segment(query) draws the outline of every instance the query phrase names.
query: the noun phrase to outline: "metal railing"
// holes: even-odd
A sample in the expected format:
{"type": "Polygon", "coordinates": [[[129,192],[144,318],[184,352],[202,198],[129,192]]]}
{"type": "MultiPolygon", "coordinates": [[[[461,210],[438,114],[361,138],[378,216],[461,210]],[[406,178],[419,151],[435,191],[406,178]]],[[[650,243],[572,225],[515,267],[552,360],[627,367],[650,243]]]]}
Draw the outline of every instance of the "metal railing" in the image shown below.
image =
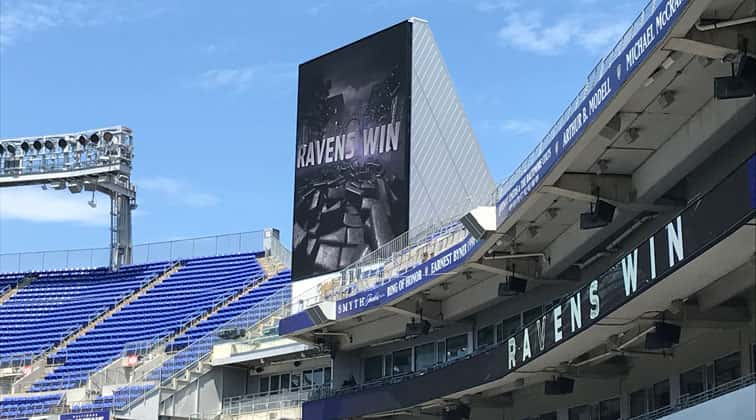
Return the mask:
{"type": "Polygon", "coordinates": [[[546,149],[558,132],[577,109],[590,92],[598,83],[614,61],[627,46],[634,36],[640,31],[659,5],[666,0],[651,0],[641,12],[608,54],[599,61],[588,76],[585,84],[579,93],[549,130],[545,136],[510,176],[496,187],[494,194],[494,203],[504,196],[536,161],[546,149]]]}
{"type": "Polygon", "coordinates": [[[756,372],[754,372],[701,392],[696,394],[685,394],[680,396],[675,403],[631,418],[630,420],[655,420],[695,406],[754,384],[756,383],[756,372]]]}
{"type": "Polygon", "coordinates": [[[309,400],[311,394],[319,392],[321,388],[328,388],[328,386],[312,386],[293,391],[289,390],[276,393],[259,393],[227,398],[223,400],[222,407],[222,411],[224,415],[228,416],[284,410],[301,410],[301,406],[305,401],[309,400]]]}
{"type": "Polygon", "coordinates": [[[262,322],[271,318],[273,314],[291,302],[291,291],[290,287],[285,287],[214,330],[175,353],[158,367],[148,371],[139,377],[132,380],[132,383],[154,384],[155,388],[151,389],[130,397],[123,407],[127,409],[149,392],[162,387],[171,387],[173,380],[185,374],[192,369],[197,369],[202,362],[209,358],[212,353],[214,345],[222,341],[218,335],[220,331],[234,329],[240,331],[252,331],[262,322]]]}
{"type": "MultiPolygon", "coordinates": [[[[251,252],[258,252],[263,250],[263,230],[245,232],[148,243],[135,245],[132,252],[133,258],[132,264],[141,264],[192,258],[251,252]]],[[[0,272],[26,272],[101,267],[109,266],[110,260],[110,248],[89,248],[82,249],[58,250],[0,254],[0,272]]],[[[275,239],[274,246],[279,255],[284,256],[288,250],[275,239]]]]}

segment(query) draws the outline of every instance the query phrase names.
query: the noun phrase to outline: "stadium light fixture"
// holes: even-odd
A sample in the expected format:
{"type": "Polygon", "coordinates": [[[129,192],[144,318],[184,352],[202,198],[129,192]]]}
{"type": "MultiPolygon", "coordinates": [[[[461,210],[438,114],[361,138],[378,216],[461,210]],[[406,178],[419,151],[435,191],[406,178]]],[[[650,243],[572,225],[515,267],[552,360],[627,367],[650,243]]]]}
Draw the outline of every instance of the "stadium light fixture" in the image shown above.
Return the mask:
{"type": "Polygon", "coordinates": [[[31,147],[29,143],[25,141],[21,143],[21,146],[20,146],[24,154],[26,154],[30,151],[31,147]]]}
{"type": "Polygon", "coordinates": [[[55,143],[49,140],[46,140],[44,143],[44,147],[49,151],[53,151],[55,148],[55,143]]]}

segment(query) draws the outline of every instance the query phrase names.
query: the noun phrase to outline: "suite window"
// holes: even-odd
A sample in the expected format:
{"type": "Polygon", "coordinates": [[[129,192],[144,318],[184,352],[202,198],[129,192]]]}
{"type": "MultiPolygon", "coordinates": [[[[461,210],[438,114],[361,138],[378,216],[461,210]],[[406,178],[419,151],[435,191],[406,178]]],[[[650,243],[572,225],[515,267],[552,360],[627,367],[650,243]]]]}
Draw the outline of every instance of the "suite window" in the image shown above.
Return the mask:
{"type": "Polygon", "coordinates": [[[268,377],[260,377],[259,380],[259,392],[262,393],[268,393],[269,391],[269,382],[270,378],[268,377]]]}
{"type": "Polygon", "coordinates": [[[538,420],[557,420],[557,413],[555,412],[550,412],[548,413],[544,413],[537,417],[538,420]]]}
{"type": "Polygon", "coordinates": [[[373,357],[368,357],[365,361],[365,368],[364,372],[365,376],[365,382],[370,382],[379,379],[383,376],[383,356],[375,356],[373,357]]]}
{"type": "Polygon", "coordinates": [[[400,350],[393,353],[393,360],[392,375],[399,375],[408,373],[412,371],[412,348],[407,348],[409,349],[400,350]]]}
{"type": "Polygon", "coordinates": [[[392,375],[393,363],[393,359],[391,354],[389,354],[384,356],[384,376],[390,376],[392,375]]]}
{"type": "Polygon", "coordinates": [[[681,396],[685,395],[692,396],[699,394],[705,390],[706,370],[704,366],[702,366],[683,373],[680,376],[680,394],[681,396]]]}
{"type": "Polygon", "coordinates": [[[477,333],[477,344],[478,348],[486,347],[494,344],[495,338],[495,332],[493,324],[485,327],[478,330],[477,333]]]}
{"type": "Polygon", "coordinates": [[[291,375],[291,388],[289,388],[293,391],[298,391],[301,383],[301,377],[299,373],[295,373],[291,375]]]}
{"type": "Polygon", "coordinates": [[[446,361],[446,345],[445,341],[439,341],[441,342],[437,342],[437,360],[440,364],[446,361]]]}
{"type": "Polygon", "coordinates": [[[302,386],[304,390],[312,388],[313,383],[313,372],[310,370],[308,370],[303,372],[303,382],[302,386]]]}
{"type": "Polygon", "coordinates": [[[467,334],[462,334],[454,337],[451,337],[446,340],[447,360],[452,360],[464,356],[468,351],[468,339],[467,334]]]}
{"type": "Polygon", "coordinates": [[[568,420],[591,420],[591,407],[588,405],[584,405],[580,406],[574,407],[568,409],[568,420]]]}
{"type": "Polygon", "coordinates": [[[756,373],[756,343],[755,343],[753,344],[752,345],[751,365],[751,372],[752,372],[756,373]]]}
{"type": "Polygon", "coordinates": [[[740,377],[741,366],[740,365],[740,353],[736,352],[715,361],[714,366],[715,375],[714,382],[715,386],[718,386],[740,377]]]}
{"type": "Polygon", "coordinates": [[[598,408],[599,414],[599,420],[616,420],[620,419],[620,399],[618,398],[611,399],[599,402],[598,408]]]}
{"type": "Polygon", "coordinates": [[[653,405],[652,409],[655,410],[660,408],[665,407],[670,405],[670,387],[669,380],[664,380],[653,385],[652,390],[652,399],[653,405]]]}
{"type": "Polygon", "coordinates": [[[324,385],[328,387],[330,387],[330,386],[332,382],[332,370],[330,367],[326,367],[325,369],[324,367],[324,385]]]}
{"type": "Polygon", "coordinates": [[[498,340],[500,342],[504,342],[510,336],[514,334],[518,331],[521,326],[521,319],[519,314],[504,320],[501,325],[501,333],[498,340]]]}
{"type": "Polygon", "coordinates": [[[539,306],[528,310],[523,313],[523,326],[529,325],[532,322],[540,318],[543,312],[543,307],[539,306]]]}
{"type": "Polygon", "coordinates": [[[315,369],[313,372],[313,381],[314,385],[318,386],[322,386],[324,383],[324,374],[323,369],[315,369]]]}
{"type": "Polygon", "coordinates": [[[288,374],[282,374],[280,377],[280,387],[282,391],[288,391],[290,386],[290,375],[288,374]]]}
{"type": "Polygon", "coordinates": [[[648,400],[647,391],[644,389],[636,391],[630,394],[630,416],[632,417],[639,416],[647,412],[647,402],[648,400]]]}
{"type": "Polygon", "coordinates": [[[270,377],[270,392],[273,394],[278,393],[278,392],[280,388],[280,377],[277,375],[270,377]]]}
{"type": "Polygon", "coordinates": [[[431,367],[435,364],[436,360],[436,354],[435,343],[428,343],[423,345],[415,347],[415,370],[419,370],[424,369],[431,367]]]}

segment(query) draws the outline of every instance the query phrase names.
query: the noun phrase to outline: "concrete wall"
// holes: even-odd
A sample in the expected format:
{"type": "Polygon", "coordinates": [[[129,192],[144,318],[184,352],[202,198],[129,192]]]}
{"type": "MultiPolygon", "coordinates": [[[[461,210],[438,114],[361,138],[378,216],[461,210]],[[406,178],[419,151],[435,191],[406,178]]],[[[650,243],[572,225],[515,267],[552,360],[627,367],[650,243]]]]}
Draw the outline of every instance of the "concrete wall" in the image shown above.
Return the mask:
{"type": "Polygon", "coordinates": [[[459,99],[438,47],[427,22],[415,19],[413,23],[412,60],[410,181],[410,228],[435,220],[443,220],[457,216],[482,204],[490,202],[495,185],[474,133],[459,99]]]}

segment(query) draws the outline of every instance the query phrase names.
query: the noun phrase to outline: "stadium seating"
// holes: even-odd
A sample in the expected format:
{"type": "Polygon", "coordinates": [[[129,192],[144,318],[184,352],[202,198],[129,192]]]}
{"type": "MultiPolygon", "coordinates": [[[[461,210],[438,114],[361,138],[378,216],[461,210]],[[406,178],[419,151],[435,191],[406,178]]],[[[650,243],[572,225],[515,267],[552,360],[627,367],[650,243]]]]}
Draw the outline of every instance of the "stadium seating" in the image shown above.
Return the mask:
{"type": "Polygon", "coordinates": [[[240,314],[257,303],[272,295],[280,290],[284,287],[288,287],[291,282],[291,272],[287,270],[279,273],[243,295],[237,300],[219,310],[206,319],[174,338],[168,345],[166,350],[170,352],[177,351],[185,347],[189,344],[206,335],[240,314]]]}
{"type": "Polygon", "coordinates": [[[0,306],[0,323],[3,327],[0,331],[0,361],[12,357],[34,357],[59,342],[67,336],[84,326],[91,320],[112,307],[125,297],[131,294],[165,270],[168,264],[149,264],[145,265],[125,267],[117,271],[110,271],[104,268],[70,271],[59,271],[35,273],[37,277],[0,306]]]}
{"type": "Polygon", "coordinates": [[[112,395],[104,396],[98,396],[91,402],[71,405],[71,411],[76,412],[84,412],[114,408],[119,409],[126,405],[135,395],[139,395],[153,388],[154,385],[144,384],[142,385],[133,385],[121,387],[115,390],[112,395]]]}
{"type": "Polygon", "coordinates": [[[20,281],[30,274],[28,273],[2,273],[0,276],[0,295],[7,291],[6,289],[14,286],[20,281]]]}
{"type": "Polygon", "coordinates": [[[60,365],[31,387],[31,391],[46,391],[73,388],[83,385],[90,374],[104,367],[122,354],[125,345],[140,341],[156,344],[174,334],[254,281],[258,281],[264,274],[253,253],[229,256],[200,258],[185,261],[179,270],[100,323],[83,335],[77,338],[48,358],[48,364],[60,365]]]}
{"type": "Polygon", "coordinates": [[[0,400],[0,419],[4,419],[25,418],[31,416],[42,415],[50,412],[52,408],[61,404],[63,397],[62,393],[35,396],[7,397],[0,400]]]}

